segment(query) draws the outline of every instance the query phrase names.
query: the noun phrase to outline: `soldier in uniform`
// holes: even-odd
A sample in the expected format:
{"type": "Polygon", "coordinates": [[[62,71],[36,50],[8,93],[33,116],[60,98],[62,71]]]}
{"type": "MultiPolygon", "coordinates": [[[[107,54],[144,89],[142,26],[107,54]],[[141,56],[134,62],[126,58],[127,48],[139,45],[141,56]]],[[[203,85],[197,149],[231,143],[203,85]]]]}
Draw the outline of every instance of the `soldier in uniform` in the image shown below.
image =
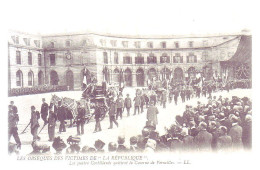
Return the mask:
{"type": "Polygon", "coordinates": [[[166,108],[167,97],[167,93],[165,89],[162,93],[162,97],[161,101],[162,99],[163,108],[166,108]]]}
{"type": "Polygon", "coordinates": [[[122,120],[122,115],[124,107],[124,101],[122,97],[122,95],[119,95],[117,100],[116,101],[117,112],[116,115],[116,120],[118,120],[119,115],[122,120]]]}
{"type": "Polygon", "coordinates": [[[84,127],[85,121],[86,111],[83,107],[83,105],[82,107],[79,101],[77,104],[77,110],[78,114],[76,118],[77,130],[77,135],[83,135],[84,133],[84,127]]]}
{"type": "Polygon", "coordinates": [[[17,130],[18,132],[17,124],[19,120],[19,117],[17,113],[13,113],[12,107],[13,109],[12,105],[9,105],[8,119],[9,123],[8,126],[9,124],[8,133],[8,141],[10,141],[11,136],[13,136],[17,145],[18,150],[19,149],[21,148],[21,144],[20,139],[18,135],[18,134],[17,130]]]}
{"type": "Polygon", "coordinates": [[[102,110],[100,102],[96,101],[94,115],[95,113],[95,117],[94,117],[96,121],[94,133],[101,131],[102,131],[100,123],[100,120],[102,113],[103,110],[102,110]]]}
{"type": "Polygon", "coordinates": [[[31,106],[31,121],[30,119],[31,123],[31,134],[33,135],[33,139],[34,141],[36,140],[40,140],[40,137],[38,135],[38,129],[40,126],[38,120],[40,117],[40,113],[37,111],[35,111],[35,106],[31,106]]]}
{"type": "Polygon", "coordinates": [[[66,112],[65,107],[61,105],[61,101],[58,102],[57,113],[57,117],[60,122],[59,131],[59,133],[64,132],[66,132],[65,124],[66,116],[66,112]]]}
{"type": "Polygon", "coordinates": [[[42,98],[42,102],[43,102],[41,106],[41,117],[43,120],[45,125],[46,124],[47,124],[48,108],[48,104],[45,102],[45,98],[42,98]]]}
{"type": "Polygon", "coordinates": [[[125,99],[124,105],[127,111],[127,116],[130,116],[130,110],[132,106],[132,102],[130,96],[129,98],[129,94],[127,94],[127,97],[125,99]]]}
{"type": "Polygon", "coordinates": [[[135,109],[134,110],[134,115],[136,115],[136,111],[138,111],[138,115],[140,112],[141,98],[138,93],[137,95],[136,93],[136,97],[134,99],[135,104],[134,102],[135,109]]]}
{"type": "Polygon", "coordinates": [[[118,123],[115,118],[116,110],[116,101],[115,103],[114,98],[112,98],[112,100],[109,110],[108,115],[109,113],[110,127],[107,129],[112,129],[113,128],[113,124],[114,122],[117,126],[118,128],[118,123]]]}
{"type": "Polygon", "coordinates": [[[11,100],[10,105],[12,108],[12,113],[14,114],[18,114],[18,110],[16,106],[14,105],[14,101],[12,101],[11,100]]]}
{"type": "Polygon", "coordinates": [[[55,129],[57,118],[56,113],[55,115],[54,110],[53,103],[50,103],[49,110],[48,125],[48,131],[49,137],[49,141],[53,141],[55,137],[55,129]]]}
{"type": "Polygon", "coordinates": [[[182,99],[182,103],[186,102],[185,101],[185,98],[186,94],[185,93],[185,89],[183,88],[180,93],[181,99],[182,99]]]}
{"type": "Polygon", "coordinates": [[[176,89],[178,88],[176,88],[173,93],[174,93],[174,97],[175,105],[177,105],[179,95],[179,91],[176,89]]]}

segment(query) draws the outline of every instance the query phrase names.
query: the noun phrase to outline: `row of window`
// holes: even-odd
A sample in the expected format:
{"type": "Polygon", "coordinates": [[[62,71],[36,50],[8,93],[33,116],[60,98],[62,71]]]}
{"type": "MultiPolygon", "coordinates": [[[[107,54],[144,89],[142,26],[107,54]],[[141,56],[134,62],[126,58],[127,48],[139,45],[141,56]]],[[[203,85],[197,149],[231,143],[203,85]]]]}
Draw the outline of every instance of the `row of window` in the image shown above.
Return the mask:
{"type": "MultiPolygon", "coordinates": [[[[16,72],[16,86],[19,87],[23,87],[23,74],[21,70],[20,70],[16,72]]],[[[33,86],[34,84],[34,75],[32,71],[29,71],[28,74],[28,86],[33,86]]],[[[38,84],[41,85],[42,85],[44,80],[43,81],[44,76],[43,78],[43,73],[41,70],[38,74],[38,84]]]]}
{"type": "MultiPolygon", "coordinates": [[[[135,49],[136,48],[141,48],[141,42],[139,41],[138,41],[134,42],[135,49]]],[[[122,41],[122,45],[124,48],[128,48],[129,44],[129,42],[127,41],[122,41]]],[[[110,43],[112,47],[117,47],[117,41],[115,40],[111,40],[110,43]]],[[[66,40],[65,43],[65,47],[71,47],[71,40],[66,40]]],[[[160,43],[161,48],[167,48],[167,43],[164,41],[160,43]]],[[[153,42],[147,42],[147,48],[154,48],[153,42]]],[[[194,43],[193,41],[189,41],[188,44],[189,48],[193,48],[194,47],[194,43]]],[[[101,46],[106,46],[106,40],[102,39],[100,41],[101,46]]],[[[174,42],[175,49],[176,48],[180,48],[179,42],[174,42]]],[[[50,46],[51,48],[55,48],[55,44],[54,42],[50,42],[50,46]]],[[[208,42],[207,41],[203,41],[203,45],[206,46],[208,46],[208,42]]],[[[86,44],[86,40],[84,40],[83,43],[84,46],[86,44]]]]}
{"type": "MultiPolygon", "coordinates": [[[[147,63],[150,64],[157,64],[157,58],[152,52],[147,58],[147,63]]],[[[187,57],[186,59],[187,63],[196,63],[197,61],[197,56],[196,56],[192,53],[190,53],[187,57]]],[[[160,63],[170,63],[170,56],[169,56],[165,53],[164,52],[160,58],[160,63]]],[[[176,53],[174,57],[173,55],[173,63],[183,63],[183,56],[179,56],[181,55],[178,53],[176,53]]],[[[144,64],[144,57],[139,53],[138,53],[136,58],[135,56],[135,64],[144,64]]],[[[123,64],[132,64],[132,57],[128,56],[124,56],[123,59],[123,64]]],[[[119,64],[119,61],[118,54],[116,51],[114,54],[114,64],[119,64]]],[[[107,52],[103,52],[104,62],[106,64],[108,64],[108,57],[107,52]]]]}
{"type": "MultiPolygon", "coordinates": [[[[21,64],[21,51],[16,51],[16,64],[21,64]]],[[[28,52],[28,65],[32,65],[33,63],[32,57],[32,53],[30,52],[28,52]]],[[[41,66],[42,66],[42,55],[40,54],[38,54],[38,65],[41,66]]]]}
{"type": "MultiPolygon", "coordinates": [[[[29,38],[23,38],[24,44],[27,46],[31,46],[31,39],[29,38]]],[[[20,40],[19,36],[12,36],[12,39],[15,44],[20,44],[20,40]]],[[[40,48],[41,43],[40,40],[35,40],[33,41],[36,47],[40,48]]]]}

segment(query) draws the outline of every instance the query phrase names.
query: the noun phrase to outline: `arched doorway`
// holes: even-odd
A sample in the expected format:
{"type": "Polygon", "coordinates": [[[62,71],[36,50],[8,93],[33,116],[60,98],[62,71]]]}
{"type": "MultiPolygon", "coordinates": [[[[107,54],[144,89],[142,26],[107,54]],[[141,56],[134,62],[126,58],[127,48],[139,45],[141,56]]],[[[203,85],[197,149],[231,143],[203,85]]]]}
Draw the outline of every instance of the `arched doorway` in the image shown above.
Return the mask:
{"type": "Polygon", "coordinates": [[[140,68],[136,71],[136,78],[137,86],[144,86],[145,77],[144,72],[144,70],[140,68]]]}
{"type": "Polygon", "coordinates": [[[154,77],[157,77],[157,74],[155,69],[153,68],[152,68],[148,70],[148,78],[151,80],[153,80],[154,77]]]}
{"type": "Polygon", "coordinates": [[[39,71],[38,76],[38,85],[43,85],[44,83],[44,76],[42,71],[39,71]]]}
{"type": "Polygon", "coordinates": [[[129,68],[125,70],[125,86],[131,87],[132,85],[132,72],[129,68]]]}
{"type": "Polygon", "coordinates": [[[113,80],[114,82],[119,83],[120,81],[120,73],[118,69],[115,69],[114,72],[113,76],[113,80]]]}
{"type": "Polygon", "coordinates": [[[171,73],[170,69],[169,69],[165,67],[166,68],[164,68],[161,70],[162,80],[166,80],[165,79],[169,80],[170,78],[171,73]]]}
{"type": "Polygon", "coordinates": [[[183,70],[180,68],[176,68],[174,71],[174,80],[177,82],[183,81],[183,70]]]}
{"type": "Polygon", "coordinates": [[[50,72],[50,84],[53,85],[58,85],[59,79],[57,72],[53,70],[53,71],[50,72]]]}
{"type": "Polygon", "coordinates": [[[190,67],[188,70],[188,75],[189,79],[193,79],[192,80],[196,78],[196,71],[194,67],[190,67]]]}
{"type": "Polygon", "coordinates": [[[69,86],[69,90],[73,90],[74,88],[74,79],[73,72],[70,70],[66,72],[66,85],[69,86]]]}
{"type": "Polygon", "coordinates": [[[21,87],[23,87],[23,74],[21,70],[18,70],[16,73],[16,86],[21,87]]]}
{"type": "Polygon", "coordinates": [[[110,71],[106,66],[103,70],[103,72],[104,80],[108,83],[110,83],[110,71]]]}

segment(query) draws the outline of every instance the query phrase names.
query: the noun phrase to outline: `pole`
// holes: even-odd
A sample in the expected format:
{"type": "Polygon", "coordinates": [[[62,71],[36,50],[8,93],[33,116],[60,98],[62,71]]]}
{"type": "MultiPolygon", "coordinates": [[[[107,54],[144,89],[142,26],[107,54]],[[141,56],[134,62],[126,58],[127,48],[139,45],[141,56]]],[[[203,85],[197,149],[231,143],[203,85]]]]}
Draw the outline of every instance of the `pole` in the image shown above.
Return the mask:
{"type": "Polygon", "coordinates": [[[19,134],[21,134],[25,133],[25,131],[31,123],[31,121],[30,121],[23,131],[19,134]]]}

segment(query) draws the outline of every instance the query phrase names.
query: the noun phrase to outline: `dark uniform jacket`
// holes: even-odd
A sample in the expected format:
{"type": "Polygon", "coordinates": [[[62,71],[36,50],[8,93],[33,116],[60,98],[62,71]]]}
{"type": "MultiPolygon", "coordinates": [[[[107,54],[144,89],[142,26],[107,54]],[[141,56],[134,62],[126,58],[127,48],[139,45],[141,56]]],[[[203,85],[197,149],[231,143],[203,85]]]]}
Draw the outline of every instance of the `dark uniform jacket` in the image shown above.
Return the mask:
{"type": "Polygon", "coordinates": [[[205,130],[201,130],[195,138],[194,137],[194,142],[198,150],[205,151],[210,151],[211,149],[212,138],[212,134],[211,134],[205,130]]]}
{"type": "Polygon", "coordinates": [[[77,118],[77,123],[85,123],[85,119],[86,113],[85,109],[81,108],[79,108],[77,109],[78,113],[77,118]]]}
{"type": "Polygon", "coordinates": [[[59,121],[64,121],[66,118],[66,112],[65,107],[61,106],[58,106],[57,109],[57,117],[59,121]]]}
{"type": "Polygon", "coordinates": [[[124,100],[122,98],[118,98],[120,99],[117,99],[116,104],[117,108],[124,108],[124,100]]]}
{"type": "Polygon", "coordinates": [[[114,116],[116,113],[116,103],[114,102],[112,102],[110,106],[108,114],[110,115],[108,116],[114,116]]]}
{"type": "Polygon", "coordinates": [[[48,122],[48,126],[51,127],[56,125],[57,116],[55,115],[53,111],[50,111],[49,113],[48,122]]]}
{"type": "Polygon", "coordinates": [[[93,117],[97,120],[100,119],[100,118],[102,114],[102,108],[101,107],[97,107],[96,105],[94,113],[95,115],[95,117],[93,117]]]}
{"type": "Polygon", "coordinates": [[[31,127],[32,129],[40,126],[38,120],[40,117],[40,113],[37,111],[32,111],[31,114],[31,127]]]}
{"type": "Polygon", "coordinates": [[[140,96],[136,96],[134,100],[135,101],[134,105],[136,106],[140,106],[141,104],[141,97],[140,96]]]}
{"type": "Polygon", "coordinates": [[[14,113],[11,111],[9,111],[8,120],[9,122],[8,126],[9,124],[9,128],[16,128],[17,126],[17,122],[19,121],[19,117],[18,114],[14,113]]]}
{"type": "Polygon", "coordinates": [[[126,108],[131,108],[132,107],[132,103],[131,98],[125,98],[125,100],[124,104],[126,108]]]}
{"type": "Polygon", "coordinates": [[[41,107],[41,114],[44,115],[48,115],[48,104],[47,103],[43,103],[41,107]]]}

